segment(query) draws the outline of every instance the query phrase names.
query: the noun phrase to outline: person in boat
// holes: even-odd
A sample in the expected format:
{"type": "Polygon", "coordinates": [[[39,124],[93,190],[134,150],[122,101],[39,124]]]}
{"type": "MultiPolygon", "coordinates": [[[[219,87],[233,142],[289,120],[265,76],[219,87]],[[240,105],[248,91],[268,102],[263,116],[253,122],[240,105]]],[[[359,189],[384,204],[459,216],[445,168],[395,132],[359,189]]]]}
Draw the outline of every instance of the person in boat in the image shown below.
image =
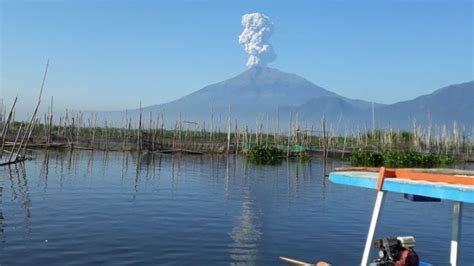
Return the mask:
{"type": "Polygon", "coordinates": [[[414,250],[415,242],[415,238],[412,236],[407,236],[403,237],[389,237],[378,240],[374,242],[374,246],[379,250],[379,258],[374,261],[371,265],[376,266],[383,266],[387,265],[394,266],[419,266],[419,258],[417,254],[414,250]]]}

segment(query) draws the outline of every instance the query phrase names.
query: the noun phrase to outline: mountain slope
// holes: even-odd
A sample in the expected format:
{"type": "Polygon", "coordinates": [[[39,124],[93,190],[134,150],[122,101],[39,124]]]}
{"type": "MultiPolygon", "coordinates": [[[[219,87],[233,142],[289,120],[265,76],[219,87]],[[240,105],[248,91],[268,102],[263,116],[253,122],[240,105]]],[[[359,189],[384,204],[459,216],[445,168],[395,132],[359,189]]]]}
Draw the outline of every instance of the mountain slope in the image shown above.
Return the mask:
{"type": "Polygon", "coordinates": [[[177,100],[161,105],[149,106],[150,109],[162,108],[186,113],[190,109],[191,113],[195,112],[201,105],[205,110],[205,112],[209,112],[211,105],[216,108],[223,107],[227,108],[229,104],[234,108],[238,109],[245,104],[245,109],[249,108],[256,111],[265,111],[269,108],[275,108],[281,105],[299,105],[305,102],[309,98],[325,96],[335,96],[336,94],[317,86],[303,78],[296,75],[283,72],[270,68],[254,67],[233,78],[214,84],[210,85],[177,100]]]}
{"type": "MultiPolygon", "coordinates": [[[[282,129],[288,126],[289,116],[297,113],[299,121],[305,121],[317,125],[323,115],[329,123],[337,126],[337,131],[358,127],[365,128],[372,125],[372,103],[361,100],[350,99],[320,87],[297,75],[283,72],[276,69],[261,67],[253,67],[237,76],[221,82],[210,85],[177,100],[164,104],[151,106],[144,108],[144,114],[163,112],[166,127],[172,127],[178,119],[195,122],[200,125],[205,122],[208,126],[212,119],[213,126],[225,128],[230,104],[232,120],[237,119],[240,125],[246,125],[253,129],[257,118],[261,121],[268,119],[272,124],[278,118],[282,129]]],[[[455,121],[469,128],[474,126],[474,81],[442,88],[428,95],[421,96],[411,100],[388,105],[374,104],[376,125],[380,128],[389,126],[400,129],[411,130],[415,118],[418,124],[426,126],[431,118],[432,125],[451,124],[455,121]]],[[[124,111],[119,112],[110,112],[105,115],[115,121],[123,121],[124,111]]],[[[138,110],[130,110],[128,116],[138,117],[138,110]]]]}
{"type": "Polygon", "coordinates": [[[229,104],[231,107],[232,116],[238,118],[242,122],[255,124],[256,115],[262,115],[275,116],[277,109],[283,106],[294,107],[302,105],[310,99],[316,99],[322,97],[329,97],[343,99],[350,104],[354,103],[358,108],[370,106],[368,102],[348,99],[318,86],[300,76],[265,67],[253,67],[233,78],[214,84],[205,87],[197,91],[179,99],[165,104],[146,107],[144,112],[158,112],[162,111],[173,119],[177,119],[180,115],[186,119],[198,121],[209,120],[211,115],[211,107],[217,120],[225,120],[228,110],[229,104]]]}
{"type": "Polygon", "coordinates": [[[400,127],[410,123],[411,120],[416,119],[417,123],[427,125],[430,118],[433,124],[439,125],[444,124],[451,126],[454,121],[466,126],[474,126],[474,81],[444,87],[436,91],[431,94],[418,97],[412,100],[400,102],[386,106],[383,106],[376,109],[376,113],[378,117],[395,126],[400,127]]]}

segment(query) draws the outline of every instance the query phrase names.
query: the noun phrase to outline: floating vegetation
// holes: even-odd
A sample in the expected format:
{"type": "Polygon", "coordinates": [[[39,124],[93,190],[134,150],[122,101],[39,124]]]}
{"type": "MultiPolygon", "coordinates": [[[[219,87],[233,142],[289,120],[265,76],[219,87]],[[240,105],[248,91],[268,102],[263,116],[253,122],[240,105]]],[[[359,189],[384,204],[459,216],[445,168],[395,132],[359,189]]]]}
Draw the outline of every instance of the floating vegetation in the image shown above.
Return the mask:
{"type": "Polygon", "coordinates": [[[381,153],[373,153],[375,152],[361,150],[362,151],[354,151],[351,153],[350,160],[352,166],[372,166],[376,167],[385,165],[384,164],[384,159],[381,153]]]}
{"type": "Polygon", "coordinates": [[[306,162],[310,160],[310,156],[305,152],[303,151],[287,153],[286,150],[278,146],[272,145],[263,144],[259,145],[255,145],[249,148],[246,154],[246,159],[252,163],[259,164],[266,164],[273,165],[280,164],[284,158],[288,158],[297,159],[301,162],[306,162]]]}
{"type": "Polygon", "coordinates": [[[255,145],[249,149],[246,155],[246,158],[251,162],[257,164],[268,164],[273,165],[280,164],[285,156],[284,157],[284,152],[276,147],[271,145],[255,145]]]}
{"type": "Polygon", "coordinates": [[[381,166],[397,168],[411,168],[415,167],[420,168],[427,168],[452,165],[455,161],[452,156],[443,154],[430,154],[419,152],[386,151],[380,153],[378,152],[366,151],[362,150],[351,152],[350,161],[352,166],[370,166],[377,167],[381,166]]]}
{"type": "Polygon", "coordinates": [[[311,158],[309,154],[305,152],[302,152],[298,154],[298,160],[301,162],[308,162],[310,159],[311,158]]]}

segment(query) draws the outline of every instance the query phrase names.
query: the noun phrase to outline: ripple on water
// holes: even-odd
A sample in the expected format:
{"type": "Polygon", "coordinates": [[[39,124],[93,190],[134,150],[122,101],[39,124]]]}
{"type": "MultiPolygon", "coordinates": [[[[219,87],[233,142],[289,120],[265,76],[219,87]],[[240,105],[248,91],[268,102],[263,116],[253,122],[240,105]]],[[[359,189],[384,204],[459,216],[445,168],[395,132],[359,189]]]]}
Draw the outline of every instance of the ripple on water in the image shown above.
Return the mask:
{"type": "MultiPolygon", "coordinates": [[[[331,184],[323,175],[323,164],[315,159],[306,164],[286,162],[279,166],[257,166],[245,164],[241,157],[156,155],[142,160],[138,167],[136,158],[133,154],[117,152],[87,152],[35,154],[35,160],[25,162],[25,169],[0,169],[1,226],[0,264],[38,265],[91,264],[149,264],[172,265],[192,264],[205,265],[275,265],[279,256],[289,256],[312,262],[320,260],[330,261],[337,265],[358,264],[362,251],[375,198],[375,191],[331,184]]],[[[426,260],[442,266],[448,262],[452,202],[419,204],[407,202],[399,195],[389,194],[376,237],[413,234],[417,237],[417,252],[426,260]]],[[[472,205],[465,205],[460,265],[473,265],[474,259],[470,254],[474,247],[474,209],[472,205]]],[[[329,168],[343,163],[334,162],[329,168]]]]}

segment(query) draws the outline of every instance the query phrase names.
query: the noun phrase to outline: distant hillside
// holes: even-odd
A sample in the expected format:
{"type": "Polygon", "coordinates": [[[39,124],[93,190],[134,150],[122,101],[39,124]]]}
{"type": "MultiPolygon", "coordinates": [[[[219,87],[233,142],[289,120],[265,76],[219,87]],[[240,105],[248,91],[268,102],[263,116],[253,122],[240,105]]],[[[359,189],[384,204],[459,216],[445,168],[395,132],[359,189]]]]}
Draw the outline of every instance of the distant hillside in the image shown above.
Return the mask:
{"type": "Polygon", "coordinates": [[[474,81],[448,86],[435,91],[431,94],[418,97],[412,100],[397,103],[377,108],[376,112],[378,119],[397,127],[406,127],[407,122],[416,119],[417,123],[426,125],[431,117],[432,123],[438,125],[445,124],[451,127],[454,121],[469,128],[474,126],[474,81]]]}
{"type": "Polygon", "coordinates": [[[323,115],[328,121],[336,121],[340,123],[351,124],[355,121],[350,121],[355,119],[358,123],[364,120],[369,113],[369,108],[363,108],[357,107],[346,100],[338,97],[318,97],[320,98],[315,98],[308,101],[304,104],[296,108],[295,112],[300,114],[303,119],[308,120],[314,120],[319,121],[323,115]]]}
{"type": "MultiPolygon", "coordinates": [[[[239,123],[247,125],[254,128],[257,117],[275,122],[278,116],[282,130],[287,126],[290,114],[298,114],[299,121],[306,121],[318,125],[322,115],[335,126],[337,131],[357,127],[361,129],[372,126],[372,103],[361,100],[350,99],[320,87],[297,75],[283,72],[276,69],[261,67],[254,67],[232,78],[203,88],[179,99],[165,104],[149,106],[144,108],[144,114],[163,112],[167,126],[171,126],[178,119],[209,125],[212,111],[214,125],[223,126],[227,118],[228,109],[230,104],[233,120],[238,119],[239,123]]],[[[442,88],[429,95],[421,96],[415,99],[388,105],[374,103],[376,124],[380,127],[388,127],[403,129],[411,129],[413,120],[422,125],[427,125],[429,116],[434,124],[445,124],[452,125],[454,120],[468,128],[474,126],[474,81],[442,88]]],[[[124,111],[103,113],[108,117],[118,121],[123,121],[124,111]]],[[[137,116],[138,110],[127,111],[128,116],[137,116]]]]}

